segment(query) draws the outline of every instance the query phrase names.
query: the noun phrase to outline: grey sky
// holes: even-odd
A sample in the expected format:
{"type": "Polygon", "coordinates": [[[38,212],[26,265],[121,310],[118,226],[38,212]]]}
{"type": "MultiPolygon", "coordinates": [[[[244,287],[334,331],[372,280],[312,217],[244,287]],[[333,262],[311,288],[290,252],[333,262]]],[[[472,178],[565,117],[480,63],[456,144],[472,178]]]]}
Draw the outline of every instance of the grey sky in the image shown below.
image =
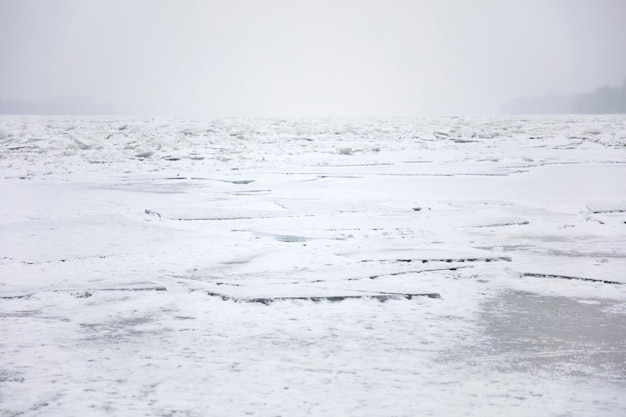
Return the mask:
{"type": "Polygon", "coordinates": [[[587,91],[605,83],[620,84],[626,73],[626,1],[620,0],[405,0],[317,0],[313,1],[251,0],[198,1],[190,0],[0,0],[0,98],[39,101],[71,96],[90,95],[103,102],[110,102],[129,112],[216,116],[275,116],[484,114],[497,112],[505,101],[520,96],[587,91]]]}

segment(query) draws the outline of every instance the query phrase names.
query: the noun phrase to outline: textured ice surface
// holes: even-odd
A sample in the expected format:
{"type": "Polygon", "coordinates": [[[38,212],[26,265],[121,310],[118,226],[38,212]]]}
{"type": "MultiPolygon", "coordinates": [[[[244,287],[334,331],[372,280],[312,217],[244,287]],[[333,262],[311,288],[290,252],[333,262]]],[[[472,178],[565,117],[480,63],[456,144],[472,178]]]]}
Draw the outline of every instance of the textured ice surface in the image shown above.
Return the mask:
{"type": "Polygon", "coordinates": [[[0,117],[0,251],[0,416],[75,415],[153,416],[258,415],[336,415],[625,416],[626,304],[626,117],[605,116],[397,119],[392,120],[130,119],[47,117],[0,117]]]}

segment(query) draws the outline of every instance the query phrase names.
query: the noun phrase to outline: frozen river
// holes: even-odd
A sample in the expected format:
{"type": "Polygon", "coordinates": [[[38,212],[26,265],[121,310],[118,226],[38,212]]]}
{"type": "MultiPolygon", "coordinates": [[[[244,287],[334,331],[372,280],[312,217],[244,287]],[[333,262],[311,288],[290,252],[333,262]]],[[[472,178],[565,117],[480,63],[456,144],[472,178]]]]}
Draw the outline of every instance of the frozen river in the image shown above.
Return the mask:
{"type": "Polygon", "coordinates": [[[423,416],[626,416],[626,116],[590,116],[400,119],[375,120],[137,119],[0,116],[0,416],[303,416],[308,415],[423,416]]]}

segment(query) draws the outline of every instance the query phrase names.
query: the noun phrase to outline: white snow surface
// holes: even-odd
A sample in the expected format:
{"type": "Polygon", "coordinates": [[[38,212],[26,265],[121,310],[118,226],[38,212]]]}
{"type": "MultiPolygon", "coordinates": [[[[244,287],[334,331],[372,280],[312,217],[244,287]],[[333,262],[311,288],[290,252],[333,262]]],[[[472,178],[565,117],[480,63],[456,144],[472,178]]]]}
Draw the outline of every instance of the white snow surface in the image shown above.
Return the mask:
{"type": "Polygon", "coordinates": [[[104,118],[1,116],[0,121],[0,416],[420,416],[626,416],[626,224],[626,115],[594,116],[327,120],[104,118]]]}

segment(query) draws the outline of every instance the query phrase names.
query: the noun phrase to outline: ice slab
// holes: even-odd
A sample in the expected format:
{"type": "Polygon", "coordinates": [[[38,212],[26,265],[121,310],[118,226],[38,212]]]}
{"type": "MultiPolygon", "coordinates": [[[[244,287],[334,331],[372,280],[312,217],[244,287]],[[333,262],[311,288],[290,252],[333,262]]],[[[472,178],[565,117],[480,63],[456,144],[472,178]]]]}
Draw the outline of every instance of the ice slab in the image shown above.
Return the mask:
{"type": "Polygon", "coordinates": [[[117,214],[108,214],[52,219],[38,219],[22,222],[0,224],[0,233],[3,237],[0,241],[0,252],[5,257],[29,264],[48,262],[65,262],[73,259],[88,258],[100,258],[123,254],[143,251],[150,247],[154,248],[167,241],[181,235],[177,230],[167,230],[149,223],[133,220],[117,214]]]}

